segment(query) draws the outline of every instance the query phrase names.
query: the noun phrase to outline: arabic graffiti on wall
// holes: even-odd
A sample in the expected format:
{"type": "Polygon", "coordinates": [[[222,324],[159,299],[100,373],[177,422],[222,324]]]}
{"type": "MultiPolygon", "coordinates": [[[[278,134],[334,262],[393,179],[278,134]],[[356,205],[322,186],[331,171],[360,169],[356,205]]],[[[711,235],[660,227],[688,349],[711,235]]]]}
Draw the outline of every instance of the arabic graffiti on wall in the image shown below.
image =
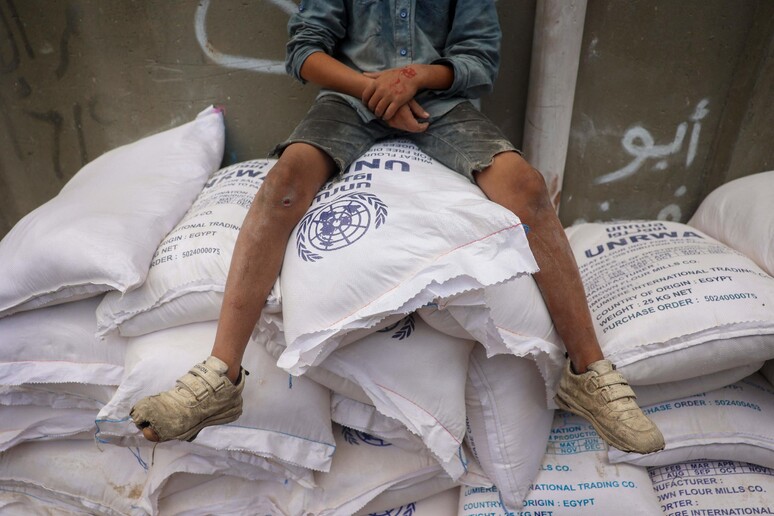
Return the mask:
{"type": "MultiPolygon", "coordinates": [[[[674,138],[669,144],[656,145],[655,140],[648,130],[641,126],[635,126],[627,130],[621,142],[624,149],[634,158],[630,163],[619,169],[601,176],[595,179],[595,184],[603,184],[617,181],[630,176],[638,172],[648,160],[656,160],[651,169],[658,170],[665,170],[668,166],[668,158],[681,153],[690,122],[683,122],[677,126],[674,138]]],[[[701,120],[710,112],[707,108],[710,100],[705,98],[699,102],[690,118],[693,125],[686,155],[685,163],[686,167],[691,166],[695,158],[701,130],[701,120]]]]}
{"type": "MultiPolygon", "coordinates": [[[[649,170],[660,171],[668,169],[670,161],[674,162],[675,157],[684,154],[684,162],[685,168],[691,167],[695,160],[702,126],[701,122],[708,114],[709,99],[705,98],[698,102],[689,120],[681,123],[677,127],[672,141],[664,144],[658,145],[650,132],[639,124],[627,130],[621,141],[622,147],[633,159],[626,165],[612,172],[603,175],[596,178],[594,183],[599,185],[615,182],[631,176],[645,169],[650,164],[649,170]],[[690,126],[690,134],[688,138],[687,149],[684,148],[690,126]]],[[[656,216],[657,220],[668,220],[679,221],[682,217],[682,209],[678,203],[670,203],[662,208],[656,216]]],[[[681,198],[687,191],[686,186],[679,186],[674,193],[674,198],[681,198]]],[[[602,212],[609,210],[609,202],[603,202],[599,207],[602,212]]]]}

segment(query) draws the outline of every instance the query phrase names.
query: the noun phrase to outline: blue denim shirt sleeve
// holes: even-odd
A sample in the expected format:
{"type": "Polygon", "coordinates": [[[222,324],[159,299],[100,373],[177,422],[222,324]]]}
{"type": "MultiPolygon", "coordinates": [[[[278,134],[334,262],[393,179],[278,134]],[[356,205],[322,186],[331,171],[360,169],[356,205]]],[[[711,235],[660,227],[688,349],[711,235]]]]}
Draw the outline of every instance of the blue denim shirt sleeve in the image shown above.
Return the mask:
{"type": "MultiPolygon", "coordinates": [[[[375,71],[401,67],[416,63],[449,65],[454,71],[454,81],[449,89],[441,91],[422,91],[416,98],[432,118],[442,115],[466,98],[477,98],[492,89],[498,72],[501,32],[494,0],[302,0],[297,12],[292,15],[288,24],[289,41],[287,45],[286,68],[290,75],[304,83],[300,73],[303,63],[314,52],[325,52],[351,68],[360,71],[375,71]]],[[[320,95],[335,94],[345,99],[357,110],[365,122],[375,117],[359,99],[322,88],[320,95]]]]}
{"type": "Polygon", "coordinates": [[[448,90],[435,92],[439,97],[454,97],[477,98],[492,90],[499,68],[501,31],[494,2],[478,0],[458,0],[451,29],[447,36],[447,41],[441,57],[430,64],[445,64],[451,66],[454,72],[454,82],[448,90]]]}
{"type": "Polygon", "coordinates": [[[338,41],[344,38],[347,34],[345,5],[343,0],[302,0],[299,5],[298,12],[292,15],[288,24],[288,33],[290,37],[286,49],[286,72],[301,82],[307,83],[301,76],[300,71],[305,60],[313,53],[320,51],[332,55],[338,41]]]}

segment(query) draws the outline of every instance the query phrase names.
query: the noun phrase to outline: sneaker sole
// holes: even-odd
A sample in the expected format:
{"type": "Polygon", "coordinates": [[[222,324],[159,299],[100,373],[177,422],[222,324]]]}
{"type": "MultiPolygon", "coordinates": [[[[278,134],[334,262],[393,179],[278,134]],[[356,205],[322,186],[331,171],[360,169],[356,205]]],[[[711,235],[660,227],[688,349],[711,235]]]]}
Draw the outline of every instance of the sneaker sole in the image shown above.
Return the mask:
{"type": "MultiPolygon", "coordinates": [[[[214,415],[202,421],[188,431],[178,435],[163,439],[157,442],[164,442],[174,440],[186,441],[191,442],[196,438],[201,430],[208,426],[212,426],[222,424],[226,424],[237,420],[242,414],[242,407],[238,407],[228,411],[214,415]]],[[[158,436],[158,431],[151,426],[151,427],[158,436]]],[[[133,410],[130,416],[133,414],[133,410]]]]}
{"type": "Polygon", "coordinates": [[[592,414],[583,408],[578,406],[572,405],[566,400],[561,397],[561,394],[557,393],[554,399],[559,407],[567,411],[582,417],[592,424],[593,427],[600,437],[609,444],[622,451],[627,452],[644,454],[651,453],[662,450],[663,447],[656,450],[643,452],[632,448],[619,442],[616,438],[604,431],[596,421],[592,414]]]}
{"type": "Polygon", "coordinates": [[[238,419],[242,413],[241,407],[210,417],[204,420],[188,431],[178,436],[173,437],[172,439],[191,442],[197,437],[200,431],[206,427],[229,423],[238,419]]]}

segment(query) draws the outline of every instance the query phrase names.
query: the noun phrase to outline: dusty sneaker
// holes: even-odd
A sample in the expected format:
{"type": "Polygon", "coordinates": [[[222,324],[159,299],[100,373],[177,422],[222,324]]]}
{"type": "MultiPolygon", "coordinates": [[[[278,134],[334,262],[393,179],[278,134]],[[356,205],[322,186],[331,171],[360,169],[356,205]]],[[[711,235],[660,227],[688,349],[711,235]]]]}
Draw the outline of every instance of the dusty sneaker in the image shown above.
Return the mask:
{"type": "Polygon", "coordinates": [[[600,360],[589,365],[586,373],[580,374],[574,373],[568,360],[555,397],[556,404],[561,408],[585,418],[591,423],[599,435],[612,446],[626,452],[651,453],[663,449],[665,444],[660,430],[643,413],[635,401],[635,394],[622,374],[615,370],[615,366],[608,360],[600,360]]]}
{"type": "Polygon", "coordinates": [[[233,384],[226,375],[227,364],[211,355],[207,360],[192,367],[189,372],[177,380],[175,387],[159,394],[143,398],[136,403],[130,412],[130,418],[148,440],[159,442],[173,440],[181,440],[192,441],[204,427],[236,421],[242,413],[242,392],[244,388],[246,371],[241,369],[237,383],[233,384]]]}

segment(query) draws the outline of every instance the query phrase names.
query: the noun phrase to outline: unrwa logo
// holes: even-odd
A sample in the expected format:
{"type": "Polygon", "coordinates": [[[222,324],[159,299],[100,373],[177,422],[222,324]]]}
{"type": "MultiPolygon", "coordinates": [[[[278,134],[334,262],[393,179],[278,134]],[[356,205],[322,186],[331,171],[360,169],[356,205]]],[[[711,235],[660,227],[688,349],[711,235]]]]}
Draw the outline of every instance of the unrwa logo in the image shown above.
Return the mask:
{"type": "Polygon", "coordinates": [[[350,193],[338,197],[306,214],[299,224],[296,237],[298,254],[303,260],[314,262],[323,257],[315,251],[334,251],[351,245],[364,236],[373,224],[376,230],[386,221],[387,207],[376,195],[365,193],[350,193]]]}

